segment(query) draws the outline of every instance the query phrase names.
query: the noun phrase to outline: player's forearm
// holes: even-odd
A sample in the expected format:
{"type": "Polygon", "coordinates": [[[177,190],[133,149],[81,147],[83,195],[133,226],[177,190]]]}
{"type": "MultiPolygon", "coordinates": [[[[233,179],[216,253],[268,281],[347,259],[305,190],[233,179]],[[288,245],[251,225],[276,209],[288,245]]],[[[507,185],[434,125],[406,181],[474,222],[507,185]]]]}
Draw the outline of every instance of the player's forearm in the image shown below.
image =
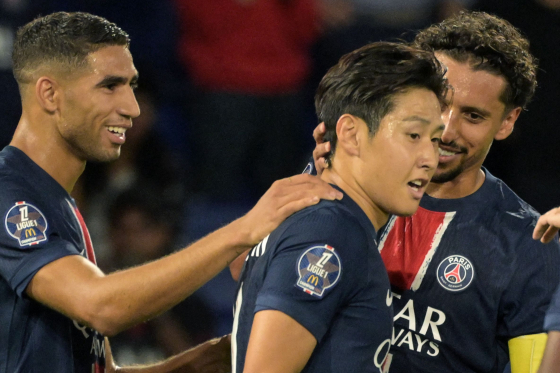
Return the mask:
{"type": "Polygon", "coordinates": [[[251,247],[254,243],[245,235],[243,225],[240,221],[236,221],[231,224],[207,236],[185,249],[163,258],[141,266],[114,273],[99,279],[94,303],[98,305],[91,316],[96,319],[91,326],[108,335],[113,335],[133,325],[151,318],[174,306],[216,275],[237,257],[241,253],[251,247]]]}
{"type": "Polygon", "coordinates": [[[548,339],[542,362],[539,369],[538,373],[560,373],[560,331],[550,331],[548,334],[548,339]]]}

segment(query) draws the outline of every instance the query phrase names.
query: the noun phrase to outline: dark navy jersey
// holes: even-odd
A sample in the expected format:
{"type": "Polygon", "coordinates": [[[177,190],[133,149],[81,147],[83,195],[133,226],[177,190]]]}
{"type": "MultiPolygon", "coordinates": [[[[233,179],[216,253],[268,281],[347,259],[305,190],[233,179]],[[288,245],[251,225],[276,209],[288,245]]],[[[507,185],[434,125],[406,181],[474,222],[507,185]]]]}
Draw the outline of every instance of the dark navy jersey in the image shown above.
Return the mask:
{"type": "Polygon", "coordinates": [[[31,299],[25,293],[26,288],[35,274],[48,263],[69,255],[82,255],[95,263],[93,250],[87,229],[73,200],[57,182],[19,149],[9,146],[0,152],[0,213],[3,220],[0,234],[0,372],[55,372],[59,373],[74,372],[104,372],[104,339],[98,333],[31,299]]]}
{"type": "Polygon", "coordinates": [[[391,350],[387,363],[391,373],[408,372],[502,372],[509,359],[507,341],[515,337],[543,332],[543,320],[552,295],[559,281],[560,251],[558,241],[545,245],[531,238],[538,214],[510,190],[503,182],[485,170],[486,178],[481,188],[471,195],[458,199],[436,199],[425,195],[416,214],[407,218],[392,218],[381,235],[379,250],[387,268],[394,295],[394,327],[391,350]]]}
{"type": "Polygon", "coordinates": [[[232,338],[232,355],[233,373],[243,371],[249,338],[255,312],[266,310],[278,310],[291,317],[308,330],[317,339],[317,344],[303,372],[380,372],[389,349],[392,326],[392,296],[386,272],[377,248],[375,229],[371,222],[355,202],[346,195],[341,201],[321,201],[318,205],[307,208],[290,217],[250,252],[241,275],[234,312],[235,316],[232,338]]]}
{"type": "Polygon", "coordinates": [[[544,327],[545,331],[560,331],[560,287],[558,287],[554,295],[549,308],[545,317],[544,327]]]}

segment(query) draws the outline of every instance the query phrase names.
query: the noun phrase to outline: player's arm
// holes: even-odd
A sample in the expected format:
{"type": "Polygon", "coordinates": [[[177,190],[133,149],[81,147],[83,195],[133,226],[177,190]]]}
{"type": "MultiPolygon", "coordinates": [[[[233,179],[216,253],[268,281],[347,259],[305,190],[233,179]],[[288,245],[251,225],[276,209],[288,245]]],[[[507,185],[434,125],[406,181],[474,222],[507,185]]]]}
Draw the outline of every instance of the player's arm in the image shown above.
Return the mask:
{"type": "Polygon", "coordinates": [[[253,322],[245,360],[244,373],[296,373],[301,371],[308,361],[317,343],[315,337],[305,328],[291,317],[282,312],[274,310],[264,310],[256,313],[253,322]]]}
{"type": "Polygon", "coordinates": [[[537,373],[544,353],[547,342],[547,337],[546,333],[540,333],[538,334],[526,335],[510,339],[508,342],[511,369],[511,373],[537,373]]]}
{"type": "Polygon", "coordinates": [[[230,335],[213,339],[161,362],[148,365],[123,367],[119,367],[114,363],[110,346],[108,339],[105,339],[106,353],[106,367],[107,373],[227,373],[231,371],[231,346],[230,335]]]}
{"type": "Polygon", "coordinates": [[[553,238],[560,228],[560,206],[549,211],[540,217],[533,232],[533,239],[537,240],[541,240],[541,242],[546,243],[550,242],[553,238]]]}
{"type": "Polygon", "coordinates": [[[106,335],[111,336],[133,325],[151,318],[177,304],[222,270],[237,256],[259,242],[292,213],[317,202],[321,198],[334,199],[343,195],[318,178],[308,175],[298,175],[275,183],[248,214],[202,239],[183,250],[145,265],[106,275],[84,258],[76,255],[64,257],[47,264],[37,272],[26,289],[27,294],[34,299],[106,335]]]}
{"type": "Polygon", "coordinates": [[[541,373],[560,373],[560,331],[550,331],[548,334],[548,339],[545,350],[543,359],[538,372],[541,373]]]}

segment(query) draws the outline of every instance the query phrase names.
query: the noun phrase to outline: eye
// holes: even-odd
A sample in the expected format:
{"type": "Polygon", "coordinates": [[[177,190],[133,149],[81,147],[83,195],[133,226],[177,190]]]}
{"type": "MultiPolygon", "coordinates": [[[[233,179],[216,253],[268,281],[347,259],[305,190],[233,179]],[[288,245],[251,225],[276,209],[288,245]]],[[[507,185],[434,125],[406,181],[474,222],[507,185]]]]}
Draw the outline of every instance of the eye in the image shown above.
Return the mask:
{"type": "Polygon", "coordinates": [[[408,135],[412,138],[410,139],[416,140],[420,138],[420,135],[417,133],[413,133],[408,135]]]}
{"type": "Polygon", "coordinates": [[[431,140],[432,142],[437,144],[441,143],[441,138],[437,137],[438,138],[432,138],[431,140]]]}
{"type": "Polygon", "coordinates": [[[467,118],[470,122],[475,123],[477,123],[483,121],[485,118],[481,115],[475,112],[468,112],[470,113],[466,113],[467,118]]]}
{"type": "Polygon", "coordinates": [[[105,88],[106,88],[111,91],[114,91],[116,89],[117,85],[116,83],[110,83],[105,86],[105,88]]]}

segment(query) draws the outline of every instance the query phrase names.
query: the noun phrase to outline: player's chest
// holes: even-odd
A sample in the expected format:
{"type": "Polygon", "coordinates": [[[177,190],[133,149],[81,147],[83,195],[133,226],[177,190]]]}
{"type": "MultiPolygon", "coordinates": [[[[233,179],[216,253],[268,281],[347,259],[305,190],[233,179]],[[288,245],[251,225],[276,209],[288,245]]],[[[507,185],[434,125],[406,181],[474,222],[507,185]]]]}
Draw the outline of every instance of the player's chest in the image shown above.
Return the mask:
{"type": "Polygon", "coordinates": [[[436,212],[419,210],[419,214],[406,218],[393,218],[381,238],[379,247],[380,253],[388,273],[392,286],[402,292],[410,290],[419,293],[429,290],[429,294],[444,297],[454,294],[470,293],[468,289],[472,287],[482,289],[497,301],[501,292],[505,288],[510,269],[504,243],[496,232],[488,228],[488,222],[462,216],[455,212],[436,212]]]}

